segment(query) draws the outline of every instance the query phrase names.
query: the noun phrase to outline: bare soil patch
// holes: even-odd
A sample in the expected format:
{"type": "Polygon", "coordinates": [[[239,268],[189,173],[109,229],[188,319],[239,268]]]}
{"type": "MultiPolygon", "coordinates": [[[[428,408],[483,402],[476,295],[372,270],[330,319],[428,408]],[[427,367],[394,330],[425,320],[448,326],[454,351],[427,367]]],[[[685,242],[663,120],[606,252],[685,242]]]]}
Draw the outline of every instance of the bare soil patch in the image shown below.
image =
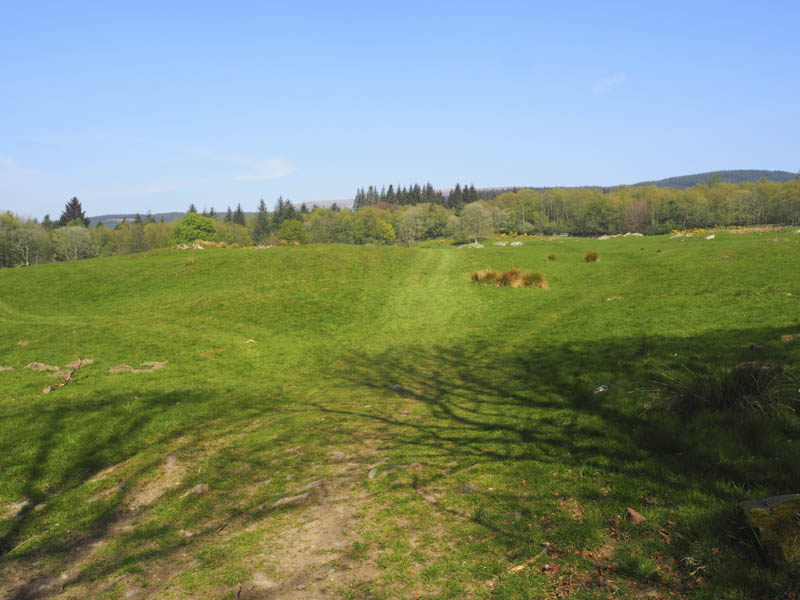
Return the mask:
{"type": "Polygon", "coordinates": [[[30,369],[36,371],[59,371],[60,368],[58,366],[48,365],[38,362],[33,362],[28,364],[25,368],[30,369]]]}

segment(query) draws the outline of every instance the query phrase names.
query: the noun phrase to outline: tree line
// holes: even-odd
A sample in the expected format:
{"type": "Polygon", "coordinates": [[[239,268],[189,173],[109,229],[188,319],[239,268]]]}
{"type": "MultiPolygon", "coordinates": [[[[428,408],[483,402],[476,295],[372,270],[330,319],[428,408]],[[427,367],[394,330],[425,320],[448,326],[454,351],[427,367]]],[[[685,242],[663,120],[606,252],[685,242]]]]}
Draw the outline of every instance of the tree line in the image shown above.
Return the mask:
{"type": "Polygon", "coordinates": [[[585,236],[631,232],[662,234],[681,229],[779,224],[800,226],[800,178],[785,182],[761,181],[737,184],[725,183],[714,177],[708,183],[685,189],[660,188],[653,186],[626,186],[615,188],[568,188],[499,190],[487,197],[472,186],[457,185],[447,193],[433,190],[432,185],[358,189],[354,209],[295,207],[290,200],[279,197],[271,212],[262,198],[255,213],[246,216],[240,205],[220,215],[213,209],[199,213],[193,204],[182,220],[174,223],[156,222],[150,214],[106,228],[101,222],[91,229],[78,198],[71,198],[57,221],[26,219],[7,213],[0,215],[0,267],[26,266],[45,262],[140,252],[198,239],[237,246],[290,243],[412,244],[421,240],[449,238],[461,244],[493,233],[562,234],[585,236]]]}

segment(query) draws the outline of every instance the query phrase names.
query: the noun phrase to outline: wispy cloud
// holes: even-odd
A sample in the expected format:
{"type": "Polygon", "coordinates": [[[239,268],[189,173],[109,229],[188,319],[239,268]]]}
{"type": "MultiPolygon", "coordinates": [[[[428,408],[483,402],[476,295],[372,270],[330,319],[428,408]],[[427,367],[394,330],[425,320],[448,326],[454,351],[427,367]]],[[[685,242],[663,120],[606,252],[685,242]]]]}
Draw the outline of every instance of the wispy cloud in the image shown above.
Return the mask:
{"type": "Polygon", "coordinates": [[[296,169],[283,158],[260,158],[237,155],[221,154],[200,149],[191,149],[188,154],[204,159],[202,169],[209,176],[201,177],[186,177],[152,182],[141,185],[123,186],[112,189],[86,191],[84,195],[89,199],[96,198],[112,199],[137,197],[176,191],[197,187],[240,182],[254,182],[272,180],[288,176],[296,169]]]}
{"type": "Polygon", "coordinates": [[[35,171],[24,167],[16,160],[6,155],[0,155],[0,175],[12,177],[22,177],[36,175],[35,171]]]}
{"type": "Polygon", "coordinates": [[[263,159],[237,155],[221,154],[199,149],[194,149],[193,153],[199,156],[215,160],[225,166],[235,168],[238,172],[232,176],[232,181],[261,181],[286,177],[294,171],[294,167],[282,158],[269,158],[263,159]]]}
{"type": "Polygon", "coordinates": [[[608,91],[626,81],[627,77],[625,73],[618,73],[616,74],[602,79],[595,82],[592,86],[592,92],[595,96],[607,93],[608,91]]]}

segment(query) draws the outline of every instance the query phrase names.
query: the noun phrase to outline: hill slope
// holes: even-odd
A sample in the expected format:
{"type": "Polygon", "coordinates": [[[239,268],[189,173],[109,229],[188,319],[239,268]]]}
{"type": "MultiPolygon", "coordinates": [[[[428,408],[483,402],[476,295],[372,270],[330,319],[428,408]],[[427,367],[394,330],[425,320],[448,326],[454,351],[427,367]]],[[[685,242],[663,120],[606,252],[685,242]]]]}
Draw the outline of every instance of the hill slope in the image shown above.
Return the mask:
{"type": "Polygon", "coordinates": [[[797,331],[799,236],[719,234],[715,238],[530,239],[520,248],[490,246],[484,249],[321,246],[157,252],[0,271],[0,366],[0,420],[0,597],[303,598],[517,598],[569,596],[635,598],[654,590],[666,596],[722,598],[781,597],[797,582],[761,563],[755,544],[735,521],[738,500],[793,490],[800,458],[798,417],[788,414],[775,421],[757,414],[700,411],[687,419],[645,407],[654,376],[668,367],[726,367],[732,359],[798,364],[800,345],[780,342],[780,335],[797,331]],[[470,284],[471,270],[511,266],[544,271],[551,291],[470,284]],[[41,394],[55,379],[26,365],[64,366],[80,356],[95,361],[80,367],[66,386],[41,394]],[[638,528],[622,518],[630,506],[648,518],[638,528]],[[582,262],[589,250],[599,251],[599,263],[582,262]]]}
{"type": "Polygon", "coordinates": [[[707,184],[713,175],[719,175],[722,182],[735,184],[759,181],[762,177],[768,181],[781,182],[791,181],[796,178],[798,174],[785,171],[755,170],[723,170],[682,176],[672,177],[654,181],[641,182],[633,185],[644,186],[668,187],[684,189],[700,184],[707,184]]]}

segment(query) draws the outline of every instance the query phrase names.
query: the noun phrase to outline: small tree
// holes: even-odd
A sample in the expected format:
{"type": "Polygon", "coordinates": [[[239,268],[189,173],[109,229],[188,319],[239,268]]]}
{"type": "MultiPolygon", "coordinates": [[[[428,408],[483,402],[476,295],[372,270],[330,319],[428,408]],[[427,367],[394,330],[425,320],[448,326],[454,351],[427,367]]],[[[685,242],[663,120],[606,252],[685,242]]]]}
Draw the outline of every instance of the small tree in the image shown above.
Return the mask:
{"type": "Polygon", "coordinates": [[[253,238],[256,243],[262,243],[266,241],[270,231],[270,216],[267,210],[263,197],[260,201],[256,214],[253,226],[253,238]]]}
{"type": "Polygon", "coordinates": [[[213,223],[210,218],[199,215],[195,212],[191,212],[186,214],[176,226],[173,233],[172,239],[172,243],[177,244],[190,243],[200,239],[211,240],[215,235],[215,231],[213,223]]]}
{"type": "Polygon", "coordinates": [[[475,244],[478,242],[478,238],[491,232],[492,224],[492,219],[491,214],[480,202],[475,202],[464,207],[461,219],[461,223],[465,234],[474,239],[475,244]]]}
{"type": "Polygon", "coordinates": [[[233,215],[233,224],[240,225],[244,226],[246,222],[245,221],[245,217],[240,204],[238,202],[236,210],[233,215]]]}
{"type": "Polygon", "coordinates": [[[398,228],[398,233],[401,240],[411,245],[415,242],[424,231],[425,227],[425,217],[422,210],[419,207],[413,206],[407,209],[400,220],[398,228]]]}
{"type": "Polygon", "coordinates": [[[297,242],[303,244],[309,242],[309,236],[300,221],[295,219],[286,219],[281,225],[277,232],[277,238],[291,242],[297,242]]]}
{"type": "Polygon", "coordinates": [[[69,226],[61,228],[54,232],[53,237],[55,245],[57,258],[67,261],[71,261],[89,257],[94,255],[94,248],[89,230],[84,227],[79,226],[69,225],[69,226]]]}
{"type": "Polygon", "coordinates": [[[58,223],[59,227],[65,227],[69,224],[74,223],[82,223],[83,225],[88,227],[90,222],[83,212],[81,204],[77,198],[78,197],[73,197],[65,206],[65,208],[60,217],[58,223]]]}

